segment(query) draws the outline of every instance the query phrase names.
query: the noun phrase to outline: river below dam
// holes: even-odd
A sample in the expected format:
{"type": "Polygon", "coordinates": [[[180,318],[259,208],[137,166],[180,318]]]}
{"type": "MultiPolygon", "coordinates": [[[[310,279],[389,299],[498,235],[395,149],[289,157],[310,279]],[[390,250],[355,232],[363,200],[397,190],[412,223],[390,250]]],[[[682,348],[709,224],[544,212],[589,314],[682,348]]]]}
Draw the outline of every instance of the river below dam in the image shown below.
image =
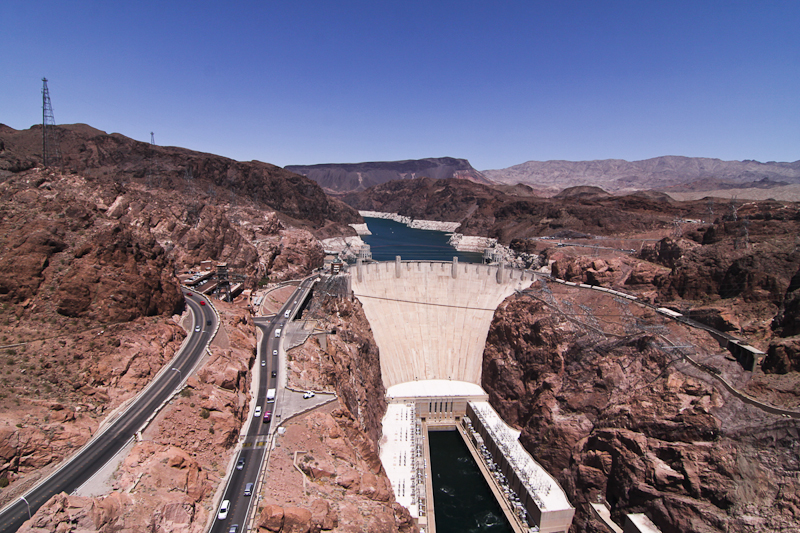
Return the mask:
{"type": "Polygon", "coordinates": [[[475,463],[460,434],[456,431],[428,431],[429,440],[436,529],[436,533],[514,533],[512,529],[477,465],[475,463]]]}
{"type": "Polygon", "coordinates": [[[392,220],[366,217],[364,219],[372,235],[362,236],[362,240],[371,247],[372,258],[376,261],[393,261],[398,254],[404,260],[441,261],[452,261],[453,257],[458,257],[459,262],[482,263],[482,253],[460,252],[448,244],[449,234],[445,232],[410,228],[406,225],[392,220]]]}

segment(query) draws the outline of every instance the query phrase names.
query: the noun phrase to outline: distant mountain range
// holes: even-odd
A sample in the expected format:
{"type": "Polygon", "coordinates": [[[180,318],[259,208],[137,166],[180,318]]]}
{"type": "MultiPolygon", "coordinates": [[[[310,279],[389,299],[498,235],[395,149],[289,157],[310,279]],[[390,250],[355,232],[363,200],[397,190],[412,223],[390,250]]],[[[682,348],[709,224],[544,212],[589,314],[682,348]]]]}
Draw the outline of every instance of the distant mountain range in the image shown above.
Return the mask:
{"type": "Polygon", "coordinates": [[[706,191],[736,188],[766,188],[800,183],[800,160],[790,163],[774,162],[762,163],[750,160],[742,161],[723,161],[718,159],[675,156],[666,156],[632,162],[615,159],[588,161],[531,161],[503,169],[482,171],[483,175],[493,181],[505,184],[525,184],[543,192],[555,193],[569,187],[582,186],[595,186],[616,194],[640,190],[683,191],[706,191]]]}
{"type": "Polygon", "coordinates": [[[470,180],[479,183],[488,184],[493,183],[472,167],[467,160],[447,157],[387,162],[369,162],[346,164],[322,164],[305,166],[299,165],[285,166],[286,170],[303,175],[315,181],[327,192],[336,194],[359,191],[394,180],[420,178],[425,177],[437,179],[453,178],[470,180]]]}
{"type": "Polygon", "coordinates": [[[530,187],[532,195],[551,196],[569,187],[594,186],[616,195],[645,190],[679,193],[736,189],[770,189],[783,186],[800,184],[800,161],[791,162],[725,161],[717,159],[676,156],[664,156],[645,160],[631,162],[617,159],[586,161],[530,161],[504,169],[479,171],[473,168],[468,160],[447,157],[387,162],[368,162],[348,164],[289,165],[286,170],[306,176],[316,182],[328,193],[341,194],[360,191],[394,180],[405,180],[425,177],[434,179],[459,178],[483,184],[504,186],[522,184],[530,187]]]}

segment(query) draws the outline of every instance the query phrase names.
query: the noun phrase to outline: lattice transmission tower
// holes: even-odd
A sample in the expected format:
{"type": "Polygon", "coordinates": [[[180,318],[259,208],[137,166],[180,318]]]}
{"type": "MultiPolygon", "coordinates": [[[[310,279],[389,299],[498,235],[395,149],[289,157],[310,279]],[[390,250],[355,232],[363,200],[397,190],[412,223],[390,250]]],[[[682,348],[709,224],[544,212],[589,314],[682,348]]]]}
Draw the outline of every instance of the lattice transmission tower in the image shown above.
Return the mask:
{"type": "Polygon", "coordinates": [[[50,102],[50,91],[47,87],[47,78],[42,78],[42,162],[46,168],[61,161],[61,151],[58,145],[58,133],[56,130],[56,120],[53,116],[53,106],[50,102]]]}
{"type": "Polygon", "coordinates": [[[55,163],[60,162],[61,157],[55,121],[46,78],[42,78],[43,86],[42,90],[43,104],[42,108],[43,112],[42,127],[42,151],[43,165],[46,168],[55,163]]]}

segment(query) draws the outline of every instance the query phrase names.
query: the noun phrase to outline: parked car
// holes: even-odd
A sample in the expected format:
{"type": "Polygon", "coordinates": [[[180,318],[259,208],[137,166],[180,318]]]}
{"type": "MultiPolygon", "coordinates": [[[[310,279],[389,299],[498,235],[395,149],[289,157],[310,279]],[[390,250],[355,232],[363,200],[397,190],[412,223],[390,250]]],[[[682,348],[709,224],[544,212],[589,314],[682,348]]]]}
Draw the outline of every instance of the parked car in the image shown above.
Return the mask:
{"type": "Polygon", "coordinates": [[[236,470],[242,470],[245,464],[245,459],[240,457],[236,465],[236,470]]]}
{"type": "Polygon", "coordinates": [[[230,506],[230,502],[229,500],[225,500],[221,503],[218,514],[218,519],[226,519],[227,517],[230,506]]]}
{"type": "Polygon", "coordinates": [[[262,412],[261,406],[257,406],[255,409],[254,413],[254,417],[260,417],[262,412]]]}
{"type": "Polygon", "coordinates": [[[303,394],[303,398],[305,399],[309,399],[314,397],[315,395],[316,394],[312,391],[307,391],[303,394]]]}

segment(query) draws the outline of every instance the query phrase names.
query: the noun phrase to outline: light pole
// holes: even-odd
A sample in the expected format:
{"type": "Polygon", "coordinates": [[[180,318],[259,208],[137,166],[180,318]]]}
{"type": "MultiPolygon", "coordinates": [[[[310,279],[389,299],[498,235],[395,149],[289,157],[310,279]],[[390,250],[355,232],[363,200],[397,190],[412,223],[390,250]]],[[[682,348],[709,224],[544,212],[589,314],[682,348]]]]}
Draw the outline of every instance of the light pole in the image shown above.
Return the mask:
{"type": "Polygon", "coordinates": [[[182,382],[182,373],[180,369],[174,367],[170,370],[178,372],[180,377],[180,381],[182,382]]]}
{"type": "Polygon", "coordinates": [[[21,500],[25,502],[26,504],[29,516],[29,520],[33,518],[32,517],[30,507],[28,502],[24,496],[21,496],[21,500]]]}

